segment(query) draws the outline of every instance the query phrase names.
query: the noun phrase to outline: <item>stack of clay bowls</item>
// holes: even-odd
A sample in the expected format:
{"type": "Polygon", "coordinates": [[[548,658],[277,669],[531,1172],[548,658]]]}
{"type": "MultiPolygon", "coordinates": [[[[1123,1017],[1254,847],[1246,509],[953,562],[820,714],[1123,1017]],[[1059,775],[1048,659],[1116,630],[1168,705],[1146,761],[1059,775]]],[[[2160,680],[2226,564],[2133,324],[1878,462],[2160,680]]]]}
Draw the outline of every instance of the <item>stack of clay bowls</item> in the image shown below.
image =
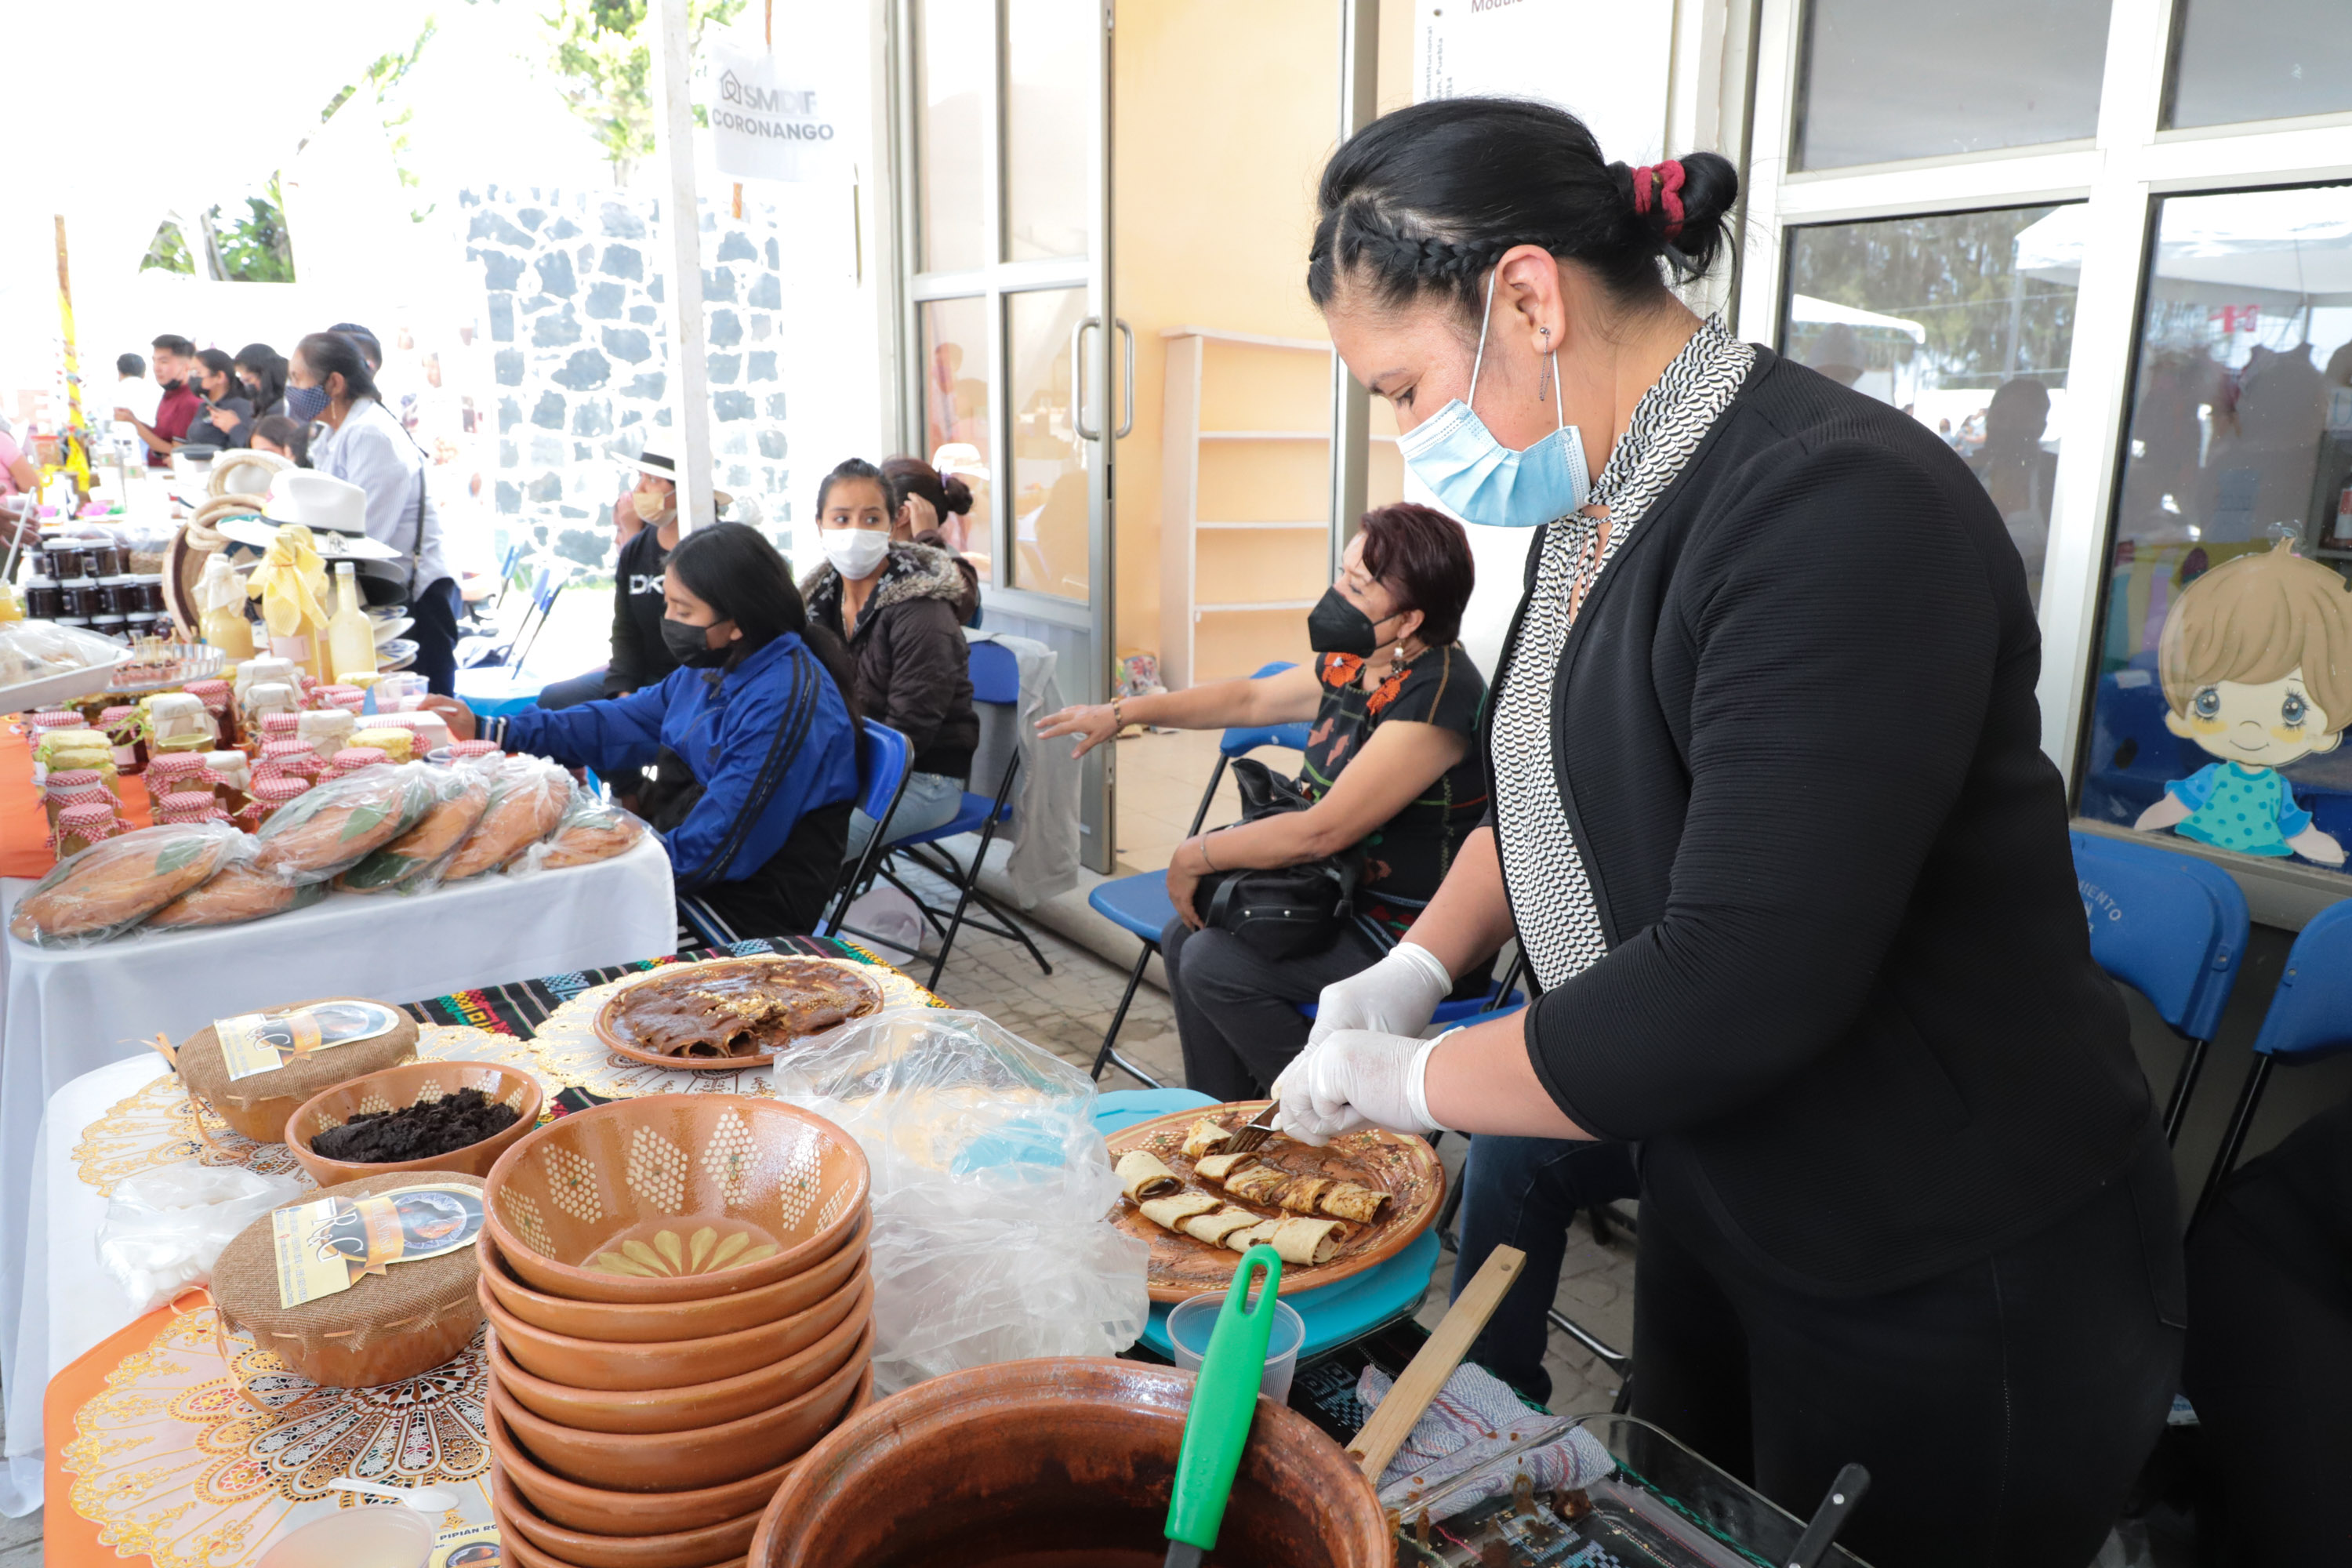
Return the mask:
{"type": "Polygon", "coordinates": [[[490,1322],[492,1502],[510,1559],[527,1568],[730,1568],[742,1562],[761,1512],[803,1453],[870,1399],[873,1338],[867,1163],[854,1140],[829,1121],[780,1102],[730,1095],[646,1096],[566,1116],[527,1136],[500,1156],[485,1183],[487,1218],[480,1242],[480,1302],[490,1322]]]}

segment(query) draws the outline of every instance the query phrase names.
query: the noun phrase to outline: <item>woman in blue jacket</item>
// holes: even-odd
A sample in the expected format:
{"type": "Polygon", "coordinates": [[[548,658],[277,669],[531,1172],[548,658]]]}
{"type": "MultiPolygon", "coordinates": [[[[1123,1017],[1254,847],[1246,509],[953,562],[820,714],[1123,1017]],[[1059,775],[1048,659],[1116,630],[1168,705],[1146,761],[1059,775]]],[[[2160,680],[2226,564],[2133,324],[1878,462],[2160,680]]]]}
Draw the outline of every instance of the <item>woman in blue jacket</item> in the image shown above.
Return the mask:
{"type": "Polygon", "coordinates": [[[646,767],[653,776],[639,804],[668,849],[679,894],[695,896],[742,936],[768,935],[813,930],[842,865],[857,778],[854,683],[838,640],[809,620],[784,559],[762,535],[742,523],[714,523],[688,533],[666,562],[664,640],[681,666],[657,683],[620,698],[480,721],[454,700],[434,700],[458,735],[478,732],[506,748],[604,773],[646,767]]]}

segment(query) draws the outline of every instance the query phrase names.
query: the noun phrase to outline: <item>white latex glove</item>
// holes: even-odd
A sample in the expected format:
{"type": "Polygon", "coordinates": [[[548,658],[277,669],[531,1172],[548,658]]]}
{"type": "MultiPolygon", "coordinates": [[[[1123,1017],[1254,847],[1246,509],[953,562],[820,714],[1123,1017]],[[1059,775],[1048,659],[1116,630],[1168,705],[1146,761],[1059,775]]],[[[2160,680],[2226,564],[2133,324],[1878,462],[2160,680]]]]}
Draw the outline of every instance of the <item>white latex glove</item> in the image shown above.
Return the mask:
{"type": "Polygon", "coordinates": [[[1308,1042],[1310,1050],[1339,1030],[1364,1030],[1403,1036],[1417,1036],[1429,1026],[1435,1009],[1455,984],[1442,962],[1427,950],[1408,941],[1401,942],[1371,966],[1322,989],[1308,1042]]]}
{"type": "Polygon", "coordinates": [[[1428,1058],[1445,1036],[1426,1042],[1412,1036],[1344,1028],[1300,1055],[1278,1079],[1275,1089],[1281,1102],[1283,1131],[1299,1141],[1319,1144],[1335,1136],[1370,1124],[1422,1136],[1441,1129],[1428,1110],[1424,1089],[1428,1058]]]}

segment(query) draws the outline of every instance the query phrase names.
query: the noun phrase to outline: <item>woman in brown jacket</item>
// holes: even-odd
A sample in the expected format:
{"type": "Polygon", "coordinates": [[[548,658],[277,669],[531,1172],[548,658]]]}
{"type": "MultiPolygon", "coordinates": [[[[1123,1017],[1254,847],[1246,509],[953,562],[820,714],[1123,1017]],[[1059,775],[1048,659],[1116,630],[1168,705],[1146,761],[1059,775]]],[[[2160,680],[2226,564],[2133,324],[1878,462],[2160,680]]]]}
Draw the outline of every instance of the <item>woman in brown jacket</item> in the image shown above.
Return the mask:
{"type": "MultiPolygon", "coordinates": [[[[902,498],[879,468],[854,458],[838,465],[822,483],[816,510],[827,563],[804,579],[802,587],[811,618],[844,638],[854,662],[859,710],[906,735],[913,752],[912,771],[892,822],[892,840],[942,826],[959,812],[979,736],[959,606],[967,585],[953,556],[944,550],[890,539],[902,498]]],[[[862,854],[876,824],[860,810],[853,817],[846,851],[851,860],[862,854]]]]}

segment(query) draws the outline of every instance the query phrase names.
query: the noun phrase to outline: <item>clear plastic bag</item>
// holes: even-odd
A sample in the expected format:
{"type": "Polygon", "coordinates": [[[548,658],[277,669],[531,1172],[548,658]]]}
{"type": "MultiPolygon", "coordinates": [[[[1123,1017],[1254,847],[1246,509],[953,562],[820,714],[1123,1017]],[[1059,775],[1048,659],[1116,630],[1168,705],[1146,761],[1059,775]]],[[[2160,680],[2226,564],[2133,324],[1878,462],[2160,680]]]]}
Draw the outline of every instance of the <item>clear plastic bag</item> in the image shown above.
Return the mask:
{"type": "Polygon", "coordinates": [[[0,687],[6,687],[114,662],[122,653],[121,646],[88,630],[41,620],[24,619],[0,623],[0,687]]]}
{"type": "Polygon", "coordinates": [[[156,910],[139,929],[142,934],[242,923],[302,908],[324,897],[325,884],[297,882],[288,876],[257,868],[259,845],[254,837],[240,831],[227,848],[213,875],[201,884],[156,910]]]}
{"type": "Polygon", "coordinates": [[[899,1007],[855,1020],[787,1048],[773,1068],[777,1094],[833,1121],[857,1138],[872,1166],[875,1381],[885,1394],[962,1368],[1039,1356],[1109,1356],[1139,1337],[1148,1318],[1147,1244],[1115,1228],[1107,1218],[1121,1194],[1095,1121],[1096,1086],[1084,1072],[973,1012],[899,1007]]]}
{"type": "Polygon", "coordinates": [[[445,881],[458,881],[511,864],[554,830],[565,811],[574,784],[566,771],[550,761],[515,754],[503,759],[490,775],[491,800],[488,810],[442,872],[445,881]]]}
{"type": "Polygon", "coordinates": [[[8,929],[17,939],[45,947],[79,946],[110,940],[137,926],[152,913],[210,879],[232,854],[244,836],[232,825],[218,822],[152,826],[104,839],[59,862],[16,902],[8,929]]]}
{"type": "Polygon", "coordinates": [[[554,831],[544,841],[532,845],[507,868],[509,876],[586,864],[626,853],[650,831],[646,823],[625,808],[575,784],[554,831]]]}
{"type": "Polygon", "coordinates": [[[190,1287],[209,1284],[215,1263],[226,1244],[263,1215],[302,1196],[309,1185],[289,1175],[265,1176],[236,1165],[214,1167],[189,1161],[144,1172],[116,1184],[97,1235],[97,1256],[103,1269],[121,1286],[139,1314],[166,1304],[190,1287]]]}
{"type": "Polygon", "coordinates": [[[477,771],[426,766],[425,773],[434,801],[408,831],[378,849],[334,879],[339,891],[424,893],[438,886],[445,868],[486,814],[491,799],[490,781],[477,771]]]}
{"type": "Polygon", "coordinates": [[[299,883],[328,881],[412,829],[436,800],[430,769],[424,763],[376,766],[313,786],[271,814],[258,833],[257,869],[282,875],[299,883]]]}

